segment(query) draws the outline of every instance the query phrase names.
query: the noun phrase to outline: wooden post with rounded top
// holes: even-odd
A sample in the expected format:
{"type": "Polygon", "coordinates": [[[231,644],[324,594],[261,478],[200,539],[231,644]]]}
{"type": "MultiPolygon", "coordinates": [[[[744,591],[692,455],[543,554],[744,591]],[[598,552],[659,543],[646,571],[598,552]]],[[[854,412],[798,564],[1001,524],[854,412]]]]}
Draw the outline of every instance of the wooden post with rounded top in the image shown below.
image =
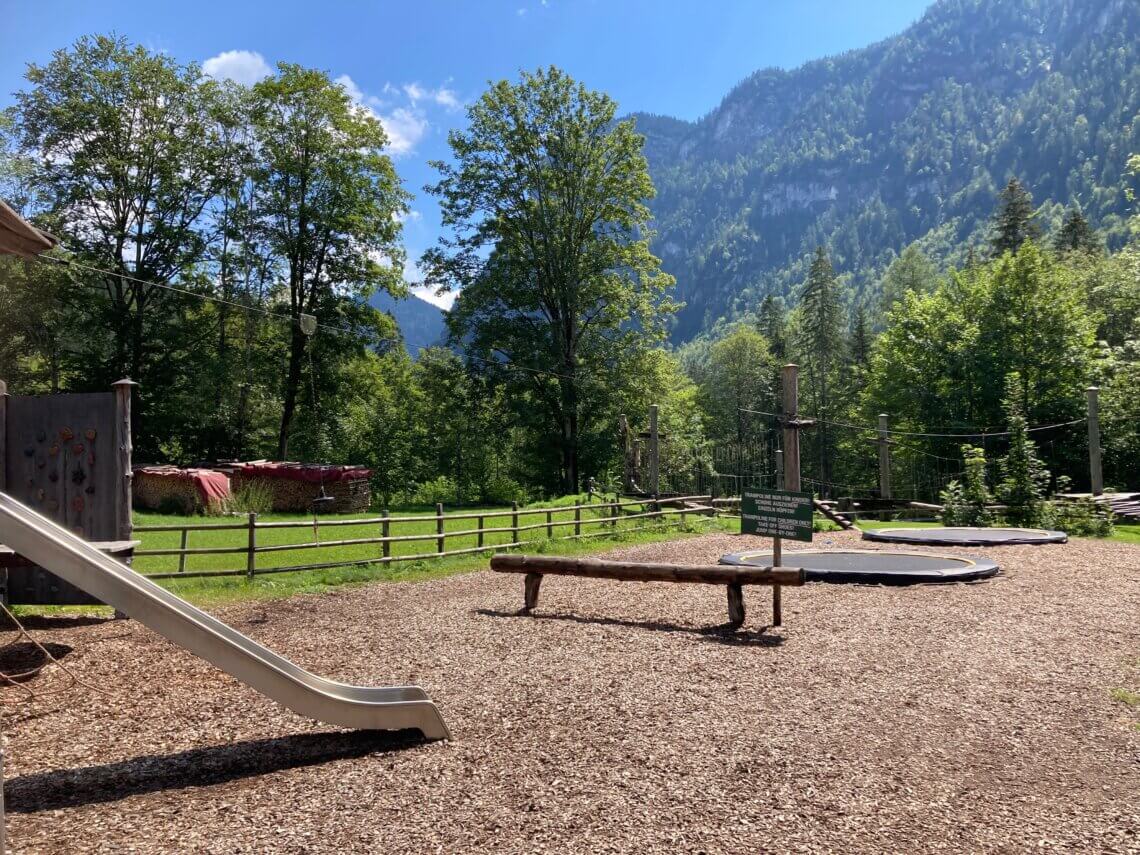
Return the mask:
{"type": "Polygon", "coordinates": [[[131,420],[131,406],[132,390],[137,384],[128,377],[113,384],[115,398],[114,443],[117,464],[120,474],[116,504],[116,535],[119,540],[130,540],[133,531],[132,514],[132,454],[133,450],[131,420]]]}

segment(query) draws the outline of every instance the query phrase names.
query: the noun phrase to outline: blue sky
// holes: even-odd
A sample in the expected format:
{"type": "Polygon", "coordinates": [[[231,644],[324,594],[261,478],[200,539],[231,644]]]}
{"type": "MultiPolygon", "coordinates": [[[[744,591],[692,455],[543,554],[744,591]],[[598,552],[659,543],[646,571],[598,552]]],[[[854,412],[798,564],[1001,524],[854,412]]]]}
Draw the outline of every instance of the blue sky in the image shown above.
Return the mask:
{"type": "Polygon", "coordinates": [[[930,0],[713,0],[699,3],[670,0],[421,0],[414,2],[267,2],[198,0],[192,4],[145,0],[101,0],[94,2],[0,0],[0,107],[10,104],[28,62],[44,63],[52,52],[86,33],[114,31],[155,50],[164,50],[183,62],[202,62],[211,73],[253,81],[281,60],[325,69],[382,119],[388,129],[398,170],[415,199],[404,231],[409,258],[413,260],[439,236],[438,210],[421,188],[434,177],[426,161],[446,157],[446,131],[463,123],[463,105],[479,96],[488,80],[517,76],[518,70],[554,63],[593,88],[605,90],[618,101],[622,111],[648,111],[695,120],[713,108],[735,83],[762,66],[794,67],[808,60],[860,47],[900,31],[920,16],[930,0]]]}

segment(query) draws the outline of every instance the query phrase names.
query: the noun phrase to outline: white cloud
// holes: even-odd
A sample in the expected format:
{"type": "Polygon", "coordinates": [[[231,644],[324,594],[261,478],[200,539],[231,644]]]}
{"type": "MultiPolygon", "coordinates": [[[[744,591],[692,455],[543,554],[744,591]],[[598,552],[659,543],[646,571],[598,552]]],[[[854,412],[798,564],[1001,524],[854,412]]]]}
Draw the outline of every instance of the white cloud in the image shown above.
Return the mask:
{"type": "Polygon", "coordinates": [[[424,136],[428,128],[428,121],[420,111],[403,107],[399,107],[386,114],[379,116],[389,140],[389,147],[394,155],[401,155],[412,151],[416,145],[424,136]]]}
{"type": "Polygon", "coordinates": [[[441,87],[433,92],[433,100],[438,104],[450,110],[458,109],[460,106],[460,102],[454,91],[445,87],[441,87]]]}
{"type": "Polygon", "coordinates": [[[247,86],[273,74],[273,70],[260,53],[244,50],[229,50],[218,54],[205,60],[202,64],[203,74],[219,80],[228,79],[247,86]]]}
{"type": "MultiPolygon", "coordinates": [[[[401,89],[414,106],[421,101],[430,101],[449,110],[460,109],[461,103],[455,91],[444,85],[434,89],[425,87],[417,82],[405,83],[401,89]]],[[[385,91],[394,90],[389,84],[385,84],[385,91]]]]}
{"type": "Polygon", "coordinates": [[[521,17],[527,15],[527,8],[521,7],[516,10],[516,14],[521,17]]]}
{"type": "MultiPolygon", "coordinates": [[[[348,74],[338,76],[334,81],[344,89],[352,101],[360,108],[367,111],[381,122],[389,141],[389,150],[393,155],[398,156],[411,152],[426,133],[429,126],[428,120],[421,110],[415,108],[415,98],[412,107],[398,107],[386,112],[380,112],[385,102],[380,98],[366,94],[348,74]]],[[[383,91],[388,94],[393,88],[386,84],[383,91]]]]}
{"type": "Polygon", "coordinates": [[[450,311],[454,304],[458,295],[454,292],[448,292],[441,295],[436,295],[436,290],[434,286],[414,286],[409,290],[418,297],[446,311],[450,311]]]}
{"type": "Polygon", "coordinates": [[[363,106],[365,97],[363,92],[351,77],[345,73],[335,78],[334,82],[341,86],[346,92],[351,100],[355,103],[363,106]]]}
{"type": "Polygon", "coordinates": [[[458,295],[455,291],[436,295],[437,286],[424,282],[425,276],[417,261],[409,255],[404,265],[403,277],[411,293],[424,300],[446,311],[451,309],[458,295]]]}

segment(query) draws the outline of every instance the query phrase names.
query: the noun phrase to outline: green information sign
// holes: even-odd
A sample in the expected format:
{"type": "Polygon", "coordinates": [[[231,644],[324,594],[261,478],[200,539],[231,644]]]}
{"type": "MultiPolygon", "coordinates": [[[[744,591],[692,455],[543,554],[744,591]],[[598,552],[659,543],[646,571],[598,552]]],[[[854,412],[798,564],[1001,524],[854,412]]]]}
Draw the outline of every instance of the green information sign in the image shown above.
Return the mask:
{"type": "Polygon", "coordinates": [[[813,524],[813,494],[809,492],[799,492],[755,490],[743,491],[741,506],[741,533],[784,538],[807,542],[812,542],[813,524]]]}

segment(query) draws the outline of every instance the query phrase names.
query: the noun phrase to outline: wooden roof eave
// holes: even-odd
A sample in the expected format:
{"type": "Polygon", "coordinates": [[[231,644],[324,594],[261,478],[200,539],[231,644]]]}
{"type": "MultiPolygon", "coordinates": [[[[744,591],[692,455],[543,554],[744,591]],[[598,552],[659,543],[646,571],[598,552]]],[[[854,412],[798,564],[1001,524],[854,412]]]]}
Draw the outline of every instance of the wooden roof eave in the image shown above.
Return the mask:
{"type": "Polygon", "coordinates": [[[9,254],[27,258],[40,254],[50,249],[58,243],[54,237],[29,223],[2,200],[0,200],[0,254],[9,254]]]}

